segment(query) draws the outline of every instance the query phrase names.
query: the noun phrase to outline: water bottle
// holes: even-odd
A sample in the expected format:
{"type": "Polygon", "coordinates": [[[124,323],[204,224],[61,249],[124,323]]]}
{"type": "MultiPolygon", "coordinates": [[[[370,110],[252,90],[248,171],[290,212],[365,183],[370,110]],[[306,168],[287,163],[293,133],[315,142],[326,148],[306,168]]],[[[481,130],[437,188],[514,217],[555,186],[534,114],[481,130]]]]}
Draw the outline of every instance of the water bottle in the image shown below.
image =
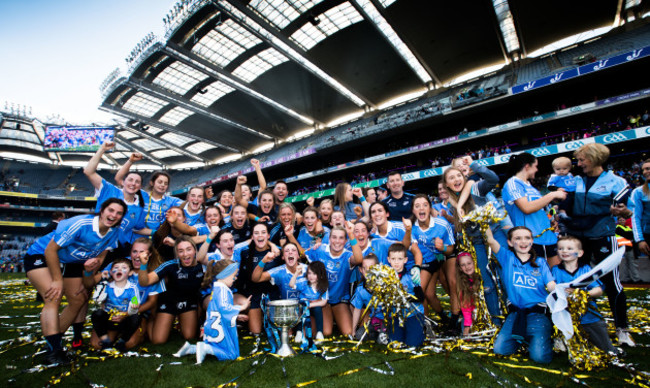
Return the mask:
{"type": "Polygon", "coordinates": [[[128,315],[134,315],[138,313],[139,304],[136,296],[133,296],[130,302],[128,310],[128,315]]]}

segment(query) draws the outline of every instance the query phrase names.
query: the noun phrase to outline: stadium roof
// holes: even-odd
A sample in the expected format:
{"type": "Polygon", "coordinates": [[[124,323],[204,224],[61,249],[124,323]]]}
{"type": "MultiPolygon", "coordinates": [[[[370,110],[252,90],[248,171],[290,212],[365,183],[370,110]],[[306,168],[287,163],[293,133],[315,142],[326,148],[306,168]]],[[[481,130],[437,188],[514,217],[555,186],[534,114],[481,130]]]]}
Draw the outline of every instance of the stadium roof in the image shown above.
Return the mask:
{"type": "Polygon", "coordinates": [[[245,154],[282,142],[301,131],[324,128],[341,117],[356,113],[371,112],[384,103],[402,95],[442,88],[467,73],[490,66],[506,65],[562,38],[593,29],[618,25],[624,2],[613,0],[596,2],[584,0],[568,1],[494,0],[468,3],[452,1],[363,0],[185,0],[177,3],[163,19],[166,33],[161,37],[148,34],[126,58],[126,67],[110,74],[101,86],[103,102],[100,108],[118,115],[120,123],[116,138],[122,152],[111,155],[119,163],[132,150],[145,152],[155,163],[171,167],[209,164],[234,155],[245,154]]]}

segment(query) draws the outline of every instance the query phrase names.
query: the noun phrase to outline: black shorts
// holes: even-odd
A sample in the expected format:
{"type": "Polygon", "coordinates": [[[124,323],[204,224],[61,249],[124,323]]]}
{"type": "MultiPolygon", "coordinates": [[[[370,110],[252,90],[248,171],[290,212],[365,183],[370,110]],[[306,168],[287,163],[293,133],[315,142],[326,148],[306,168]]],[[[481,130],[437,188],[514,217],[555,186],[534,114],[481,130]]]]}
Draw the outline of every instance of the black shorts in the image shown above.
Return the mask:
{"type": "Polygon", "coordinates": [[[167,291],[159,295],[158,302],[158,313],[165,313],[173,315],[179,315],[186,312],[198,310],[198,298],[184,299],[173,296],[170,293],[170,291],[167,291]]]}
{"type": "Polygon", "coordinates": [[[537,244],[533,244],[532,248],[534,249],[537,256],[537,257],[541,257],[547,260],[551,257],[556,256],[557,256],[557,244],[543,245],[537,244]]]}
{"type": "Polygon", "coordinates": [[[47,268],[47,264],[44,255],[40,254],[35,255],[26,255],[23,260],[24,264],[25,271],[26,273],[32,270],[40,268],[47,268]]]}
{"type": "MultiPolygon", "coordinates": [[[[84,267],[83,263],[60,263],[61,271],[63,278],[81,278],[83,275],[84,267]]],[[[44,255],[40,254],[35,255],[29,255],[25,256],[23,260],[26,273],[32,270],[42,268],[47,268],[47,264],[44,255]]]]}
{"type": "Polygon", "coordinates": [[[421,270],[424,270],[432,274],[436,273],[442,266],[444,262],[445,261],[434,260],[433,261],[426,263],[422,263],[421,268],[421,270]]]}

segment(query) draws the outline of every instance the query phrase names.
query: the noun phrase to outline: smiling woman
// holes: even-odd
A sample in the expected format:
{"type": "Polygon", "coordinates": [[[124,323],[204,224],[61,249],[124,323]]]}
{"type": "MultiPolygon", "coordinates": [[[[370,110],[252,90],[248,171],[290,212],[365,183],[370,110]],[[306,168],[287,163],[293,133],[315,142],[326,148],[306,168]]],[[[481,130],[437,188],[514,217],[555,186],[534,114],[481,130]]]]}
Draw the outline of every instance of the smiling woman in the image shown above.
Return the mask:
{"type": "Polygon", "coordinates": [[[82,272],[86,279],[101,265],[108,251],[117,247],[119,234],[119,226],[128,207],[120,198],[110,198],[102,203],[98,215],[84,215],[71,218],[60,222],[56,230],[38,239],[28,250],[24,260],[27,276],[44,300],[44,305],[41,314],[41,324],[48,348],[46,362],[50,364],[70,362],[61,345],[62,335],[72,323],[78,321],[78,316],[85,318],[88,297],[82,279],[82,272]],[[68,303],[59,316],[59,308],[64,294],[68,303]],[[84,266],[90,271],[86,273],[84,266]]]}

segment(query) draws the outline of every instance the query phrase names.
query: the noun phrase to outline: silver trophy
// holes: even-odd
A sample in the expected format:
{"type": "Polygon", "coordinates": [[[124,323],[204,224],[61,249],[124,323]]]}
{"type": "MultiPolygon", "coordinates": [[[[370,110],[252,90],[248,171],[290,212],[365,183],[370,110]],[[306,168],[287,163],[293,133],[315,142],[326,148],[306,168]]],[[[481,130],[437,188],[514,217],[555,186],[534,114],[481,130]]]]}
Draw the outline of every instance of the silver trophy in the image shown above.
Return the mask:
{"type": "Polygon", "coordinates": [[[285,299],[283,300],[269,301],[267,307],[268,319],[272,325],[281,330],[281,345],[277,350],[276,354],[282,357],[292,356],[296,353],[289,344],[289,329],[297,324],[302,316],[301,311],[301,306],[298,300],[285,299]]]}

